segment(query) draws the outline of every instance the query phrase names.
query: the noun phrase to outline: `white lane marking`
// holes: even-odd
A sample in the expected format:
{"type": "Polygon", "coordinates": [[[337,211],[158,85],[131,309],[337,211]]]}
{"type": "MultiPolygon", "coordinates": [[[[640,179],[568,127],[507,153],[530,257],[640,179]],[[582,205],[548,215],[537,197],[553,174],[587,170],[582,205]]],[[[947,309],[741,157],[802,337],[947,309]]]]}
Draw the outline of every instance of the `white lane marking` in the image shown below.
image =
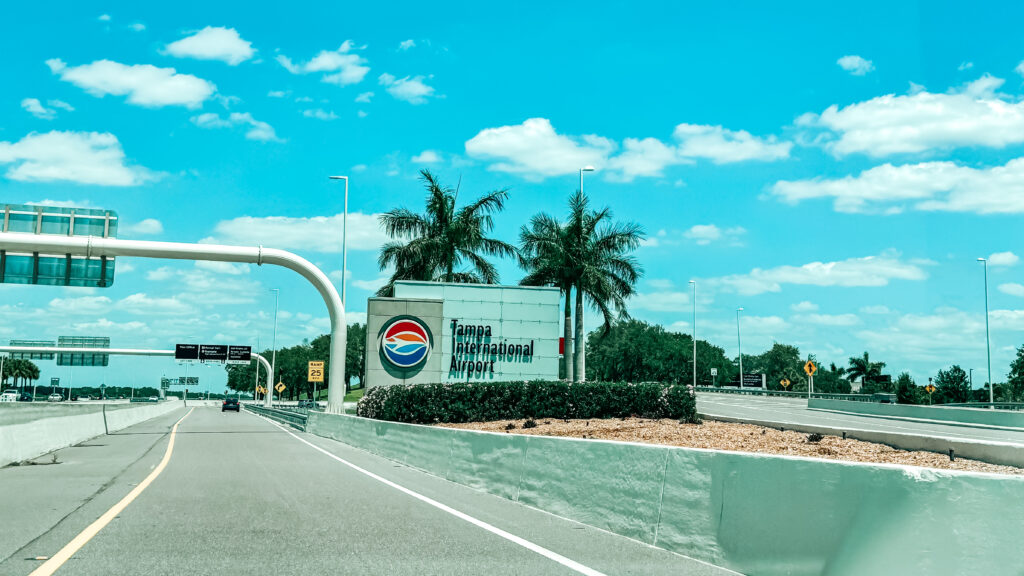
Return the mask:
{"type": "Polygon", "coordinates": [[[29,576],[50,576],[115,518],[149,486],[160,474],[168,464],[172,454],[177,430],[179,425],[195,408],[190,408],[188,412],[173,425],[164,457],[151,473],[129,493],[99,518],[87,527],[59,551],[47,561],[35,569],[29,576]]]}
{"type": "Polygon", "coordinates": [[[560,564],[578,573],[590,576],[607,576],[602,573],[545,548],[450,507],[442,503],[404,487],[356,465],[302,438],[275,422],[265,418],[266,420],[299,441],[354,470],[425,503],[465,521],[560,564]]]}

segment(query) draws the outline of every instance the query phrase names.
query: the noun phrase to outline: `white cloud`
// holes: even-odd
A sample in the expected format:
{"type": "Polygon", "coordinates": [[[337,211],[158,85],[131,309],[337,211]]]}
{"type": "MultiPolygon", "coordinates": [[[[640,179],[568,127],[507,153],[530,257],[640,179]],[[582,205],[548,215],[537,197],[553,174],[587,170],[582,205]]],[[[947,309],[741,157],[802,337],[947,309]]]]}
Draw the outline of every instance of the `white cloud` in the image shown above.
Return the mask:
{"type": "Polygon", "coordinates": [[[199,269],[215,273],[236,276],[250,274],[250,266],[243,263],[236,263],[216,261],[195,261],[195,267],[199,269]]]}
{"type": "Polygon", "coordinates": [[[120,143],[114,135],[109,133],[52,131],[47,133],[31,133],[15,143],[0,141],[0,164],[14,164],[6,173],[6,177],[12,180],[31,182],[52,182],[59,181],[111,186],[133,186],[157,179],[158,175],[142,167],[128,165],[120,143]]]}
{"type": "Polygon", "coordinates": [[[665,168],[676,165],[693,163],[698,159],[706,159],[718,164],[755,160],[769,161],[787,158],[792,146],[791,142],[778,142],[774,136],[761,138],[744,131],[732,131],[719,126],[679,124],[673,134],[675,142],[667,143],[655,138],[627,138],[623,140],[621,153],[613,155],[618,148],[614,141],[597,135],[572,136],[557,134],[550,121],[544,118],[531,118],[518,125],[484,129],[464,144],[468,155],[493,161],[492,170],[516,173],[536,179],[573,173],[585,164],[607,169],[607,179],[628,182],[638,177],[661,177],[665,168]]]}
{"type": "Polygon", "coordinates": [[[308,103],[313,102],[313,98],[306,96],[303,96],[295,98],[295,102],[298,103],[308,103]]]}
{"type": "Polygon", "coordinates": [[[397,99],[405,101],[415,105],[426,103],[427,98],[434,96],[435,89],[424,82],[425,76],[406,77],[399,79],[389,73],[383,73],[378,78],[379,84],[385,86],[387,92],[397,99]]]}
{"type": "Polygon", "coordinates": [[[357,115],[359,118],[363,118],[367,117],[368,114],[364,111],[363,110],[359,110],[358,112],[357,110],[357,115]]]}
{"type": "MultiPolygon", "coordinates": [[[[274,216],[261,218],[246,216],[219,222],[215,228],[213,241],[237,245],[265,245],[288,250],[341,253],[341,234],[343,230],[343,214],[328,217],[297,218],[274,216]]],[[[349,212],[348,223],[352,228],[347,235],[348,250],[376,250],[389,239],[378,224],[378,214],[349,212]]]]}
{"type": "Polygon", "coordinates": [[[723,230],[713,224],[708,225],[695,225],[683,233],[685,237],[694,241],[699,245],[707,245],[713,242],[721,240],[728,240],[734,243],[738,242],[737,238],[747,232],[743,227],[734,227],[723,230]]]}
{"type": "Polygon", "coordinates": [[[837,64],[844,70],[856,76],[863,76],[874,70],[873,62],[858,55],[845,55],[837,60],[837,64]]]}
{"type": "Polygon", "coordinates": [[[48,105],[55,108],[59,108],[68,111],[74,111],[75,109],[68,103],[58,99],[51,99],[47,101],[48,105]]]}
{"type": "Polygon", "coordinates": [[[405,51],[416,46],[415,40],[411,39],[403,41],[399,44],[399,50],[405,51]]]}
{"type": "Polygon", "coordinates": [[[49,308],[54,311],[58,311],[64,315],[93,315],[104,314],[109,311],[112,300],[105,296],[83,296],[71,298],[55,298],[49,302],[49,308]]]}
{"type": "Polygon", "coordinates": [[[882,305],[871,305],[860,308],[860,312],[865,314],[882,315],[888,314],[892,311],[886,306],[882,305]]]}
{"type": "Polygon", "coordinates": [[[607,160],[607,167],[614,171],[613,179],[629,182],[638,177],[659,177],[663,175],[663,170],[670,166],[692,161],[682,160],[674,147],[667,145],[655,138],[646,138],[642,139],[626,138],[623,142],[623,152],[607,160]]]}
{"type": "Polygon", "coordinates": [[[1017,255],[1009,251],[992,253],[988,258],[989,265],[996,267],[1003,266],[1007,267],[1016,265],[1020,259],[1017,255]]]}
{"type": "Polygon", "coordinates": [[[370,69],[366,64],[367,60],[353,51],[355,47],[351,41],[346,40],[336,51],[323,50],[309,61],[303,64],[294,64],[290,58],[281,54],[275,59],[292,74],[324,73],[320,81],[343,86],[358,83],[363,80],[370,69]]]}
{"type": "Polygon", "coordinates": [[[780,292],[783,284],[822,286],[858,287],[878,287],[888,285],[891,280],[923,280],[927,278],[926,272],[918,265],[900,260],[898,256],[893,254],[883,254],[878,256],[873,256],[830,262],[814,262],[798,266],[782,266],[766,269],[756,268],[747,274],[730,275],[709,280],[713,285],[719,286],[723,289],[745,295],[753,295],[769,292],[780,292]]]}
{"type": "Polygon", "coordinates": [[[974,67],[974,66],[973,62],[965,61],[958,66],[958,71],[963,71],[968,70],[974,67]]]}
{"type": "Polygon", "coordinates": [[[132,225],[122,228],[122,231],[127,232],[131,235],[139,236],[144,235],[155,235],[162,234],[164,230],[162,224],[158,219],[149,218],[132,225]]]}
{"type": "Polygon", "coordinates": [[[325,121],[335,120],[339,117],[332,111],[326,111],[317,107],[316,109],[307,109],[302,112],[303,116],[309,118],[313,118],[325,121]]]}
{"type": "Polygon", "coordinates": [[[1024,285],[1017,283],[1006,283],[998,285],[998,289],[999,291],[1005,294],[1018,297],[1024,297],[1024,285]]]}
{"type": "Polygon", "coordinates": [[[169,44],[165,48],[166,53],[181,58],[191,58],[203,60],[217,60],[235,66],[253,57],[255,52],[251,46],[251,42],[244,40],[234,28],[216,27],[207,26],[194,34],[169,44]]]}
{"type": "Polygon", "coordinates": [[[679,124],[675,129],[673,135],[679,143],[678,150],[680,156],[688,158],[702,158],[720,164],[754,160],[759,161],[772,161],[788,158],[792,146],[792,142],[778,142],[774,136],[763,138],[757,137],[744,130],[732,131],[719,126],[684,124],[679,124]]]}
{"type": "Polygon", "coordinates": [[[689,292],[673,291],[660,291],[649,293],[638,293],[629,299],[629,309],[646,310],[656,312],[681,312],[691,310],[692,304],[689,292]]]}
{"type": "Polygon", "coordinates": [[[139,315],[189,315],[195,313],[195,307],[175,297],[150,297],[143,293],[136,293],[119,300],[115,308],[116,310],[139,315]]]}
{"type": "Polygon", "coordinates": [[[108,22],[111,20],[111,16],[108,14],[103,14],[96,18],[100,21],[108,22]]]}
{"type": "Polygon", "coordinates": [[[374,92],[363,92],[356,97],[354,101],[358,103],[369,103],[374,95],[374,92]]]}
{"type": "Polygon", "coordinates": [[[840,108],[834,104],[819,115],[811,113],[801,116],[797,121],[797,126],[824,131],[816,138],[838,157],[854,154],[864,154],[874,157],[976,146],[999,148],[1024,142],[1024,102],[995,92],[1004,80],[986,75],[944,94],[921,91],[903,95],[884,95],[840,108]]]}
{"type": "Polygon", "coordinates": [[[94,208],[91,202],[87,201],[61,200],[44,199],[44,200],[29,202],[29,204],[39,206],[48,206],[68,208],[94,208]]]}
{"type": "Polygon", "coordinates": [[[81,333],[101,333],[106,335],[121,336],[128,336],[137,337],[142,334],[148,334],[152,330],[144,323],[139,321],[119,322],[111,321],[106,318],[102,318],[95,321],[76,323],[71,325],[73,331],[81,333]]]}
{"type": "Polygon", "coordinates": [[[202,128],[222,128],[236,126],[244,126],[248,128],[245,137],[250,140],[265,141],[275,141],[279,140],[272,126],[265,122],[256,120],[250,113],[232,113],[224,119],[215,113],[204,113],[190,118],[193,123],[202,128]]]}
{"type": "Polygon", "coordinates": [[[268,97],[275,98],[283,98],[287,96],[292,92],[289,91],[268,91],[268,97]]]}
{"type": "Polygon", "coordinates": [[[862,171],[859,175],[833,179],[816,179],[791,181],[779,181],[771,187],[771,193],[790,205],[816,198],[833,198],[835,210],[841,212],[874,212],[897,213],[908,208],[923,211],[971,212],[983,214],[1024,212],[1024,157],[1008,161],[1005,165],[986,168],[962,166],[950,161],[939,161],[895,166],[888,163],[862,171]]]}
{"type": "Polygon", "coordinates": [[[790,306],[791,310],[798,312],[814,312],[818,310],[819,306],[809,301],[802,301],[798,303],[790,306]]]}
{"type": "Polygon", "coordinates": [[[350,281],[350,285],[369,292],[376,292],[378,289],[387,284],[390,278],[390,273],[384,273],[375,278],[366,280],[358,279],[350,281]]]}
{"type": "Polygon", "coordinates": [[[547,177],[574,173],[583,166],[603,164],[615,146],[612,141],[596,136],[571,137],[557,134],[548,119],[541,118],[531,118],[518,125],[484,129],[464,144],[467,154],[474,157],[498,160],[489,169],[538,177],[547,177]]]}
{"type": "Polygon", "coordinates": [[[34,116],[41,119],[51,120],[56,117],[56,112],[55,110],[44,107],[38,99],[34,98],[26,98],[21,101],[21,107],[34,116]]]}
{"type": "Polygon", "coordinates": [[[673,280],[665,279],[651,278],[646,281],[648,285],[658,290],[668,290],[674,286],[673,280]]]}
{"type": "Polygon", "coordinates": [[[434,150],[424,150],[419,154],[412,157],[412,162],[422,164],[428,164],[440,162],[442,157],[434,150]]]}
{"type": "Polygon", "coordinates": [[[177,73],[174,68],[160,68],[150,65],[127,65],[108,60],[99,60],[92,63],[70,68],[60,58],[45,61],[53,73],[59,75],[62,81],[69,82],[97,97],[108,95],[127,96],[127,103],[148,107],[159,107],[173,105],[197,108],[217,91],[214,84],[192,75],[177,73]]]}
{"type": "Polygon", "coordinates": [[[840,327],[854,326],[861,323],[859,318],[854,314],[846,314],[835,315],[823,314],[802,314],[796,315],[791,319],[795,322],[802,324],[810,324],[823,326],[840,327]]]}
{"type": "Polygon", "coordinates": [[[136,22],[128,25],[129,29],[136,32],[141,32],[146,29],[146,25],[140,22],[136,22]]]}

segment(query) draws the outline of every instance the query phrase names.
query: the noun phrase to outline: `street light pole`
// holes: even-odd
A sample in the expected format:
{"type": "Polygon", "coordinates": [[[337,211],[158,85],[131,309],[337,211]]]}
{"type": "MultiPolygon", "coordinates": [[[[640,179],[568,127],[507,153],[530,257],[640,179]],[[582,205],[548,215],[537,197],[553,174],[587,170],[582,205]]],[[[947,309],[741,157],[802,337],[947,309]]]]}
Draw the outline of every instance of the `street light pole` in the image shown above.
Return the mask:
{"type": "Polygon", "coordinates": [[[693,348],[692,352],[693,372],[693,385],[695,389],[697,385],[696,343],[696,280],[690,280],[689,283],[692,287],[692,308],[693,312],[692,317],[692,334],[693,348]]]}
{"type": "Polygon", "coordinates": [[[986,340],[987,364],[988,383],[990,395],[990,403],[994,403],[994,386],[992,381],[991,366],[990,340],[989,319],[988,293],[987,276],[987,259],[983,258],[976,259],[984,264],[984,269],[985,310],[986,340]]]}
{"type": "Polygon", "coordinates": [[[275,304],[274,325],[272,347],[272,352],[271,375],[270,379],[271,383],[271,387],[265,396],[265,407],[272,407],[272,402],[274,386],[277,386],[273,382],[276,378],[276,340],[278,313],[279,297],[280,289],[271,289],[275,294],[275,304]]]}
{"type": "Polygon", "coordinates": [[[347,305],[346,296],[346,284],[347,262],[347,224],[348,202],[348,176],[330,176],[329,179],[336,180],[344,180],[345,184],[344,197],[343,227],[342,244],[343,253],[341,287],[341,298],[343,306],[347,305]]]}
{"type": "Polygon", "coordinates": [[[737,327],[737,335],[739,354],[739,388],[742,389],[743,385],[743,373],[742,352],[741,341],[740,318],[740,312],[745,309],[739,306],[736,311],[737,327]]]}
{"type": "MultiPolygon", "coordinates": [[[[584,307],[582,304],[584,295],[579,286],[576,287],[577,292],[576,297],[579,303],[578,310],[579,317],[578,322],[580,329],[576,336],[574,344],[580,352],[576,361],[574,369],[577,381],[582,382],[586,380],[585,362],[586,348],[584,307]]],[[[592,166],[588,165],[579,169],[580,185],[580,194],[583,195],[583,172],[592,172],[596,169],[592,166]]],[[[580,232],[580,241],[582,244],[582,226],[580,232]]]]}

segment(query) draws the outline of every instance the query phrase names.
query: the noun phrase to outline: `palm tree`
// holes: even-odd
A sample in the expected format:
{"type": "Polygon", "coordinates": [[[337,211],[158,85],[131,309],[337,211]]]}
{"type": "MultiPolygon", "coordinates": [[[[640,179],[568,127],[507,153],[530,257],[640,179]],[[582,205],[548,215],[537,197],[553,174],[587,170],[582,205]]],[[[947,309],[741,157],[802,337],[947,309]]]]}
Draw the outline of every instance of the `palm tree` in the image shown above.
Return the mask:
{"type": "Polygon", "coordinates": [[[886,365],[884,362],[871,362],[869,358],[869,354],[865,351],[862,357],[853,357],[849,358],[849,369],[846,374],[849,380],[854,381],[859,377],[861,378],[861,385],[862,391],[865,390],[865,385],[872,382],[880,377],[882,368],[886,365]]]}
{"type": "Polygon", "coordinates": [[[584,301],[588,302],[602,313],[604,321],[603,330],[607,334],[616,318],[628,318],[625,302],[634,292],[634,286],[642,273],[642,269],[630,253],[638,247],[644,235],[641,227],[634,223],[620,224],[613,223],[611,209],[591,210],[587,196],[578,191],[569,200],[569,217],[564,226],[546,214],[540,214],[531,221],[531,228],[521,230],[523,254],[522,263],[528,272],[523,284],[539,284],[559,286],[566,297],[566,309],[570,307],[572,289],[575,289],[575,338],[566,330],[566,355],[570,354],[570,341],[573,345],[574,372],[569,374],[570,362],[566,361],[567,377],[577,381],[585,381],[585,337],[583,323],[584,301]]]}
{"type": "Polygon", "coordinates": [[[508,196],[507,190],[498,190],[487,193],[466,206],[456,209],[457,191],[442,185],[429,170],[422,170],[420,174],[427,191],[425,214],[417,214],[405,208],[398,208],[380,216],[380,222],[389,236],[406,240],[389,242],[382,247],[378,262],[381,271],[393,265],[395,270],[386,286],[377,291],[378,296],[393,296],[394,282],[398,280],[420,280],[446,282],[495,284],[498,280],[497,270],[484,256],[510,257],[516,255],[516,249],[511,245],[487,236],[493,228],[493,214],[501,211],[508,196]]]}
{"type": "Polygon", "coordinates": [[[565,378],[573,382],[572,291],[574,281],[567,228],[554,217],[541,213],[532,217],[529,228],[524,225],[520,232],[520,266],[528,273],[519,283],[526,286],[554,286],[560,288],[565,300],[564,311],[564,346],[563,361],[565,378]]]}

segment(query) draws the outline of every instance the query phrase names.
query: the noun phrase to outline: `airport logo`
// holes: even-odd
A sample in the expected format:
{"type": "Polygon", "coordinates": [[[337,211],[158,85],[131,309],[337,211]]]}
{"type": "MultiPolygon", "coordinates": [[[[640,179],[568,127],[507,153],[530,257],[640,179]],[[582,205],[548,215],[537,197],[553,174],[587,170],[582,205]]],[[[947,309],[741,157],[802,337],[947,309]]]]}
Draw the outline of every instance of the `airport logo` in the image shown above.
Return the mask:
{"type": "Polygon", "coordinates": [[[408,316],[395,317],[385,325],[381,332],[379,349],[383,358],[394,367],[402,369],[409,369],[418,367],[427,361],[430,355],[432,338],[429,330],[423,322],[417,318],[408,316]]]}

